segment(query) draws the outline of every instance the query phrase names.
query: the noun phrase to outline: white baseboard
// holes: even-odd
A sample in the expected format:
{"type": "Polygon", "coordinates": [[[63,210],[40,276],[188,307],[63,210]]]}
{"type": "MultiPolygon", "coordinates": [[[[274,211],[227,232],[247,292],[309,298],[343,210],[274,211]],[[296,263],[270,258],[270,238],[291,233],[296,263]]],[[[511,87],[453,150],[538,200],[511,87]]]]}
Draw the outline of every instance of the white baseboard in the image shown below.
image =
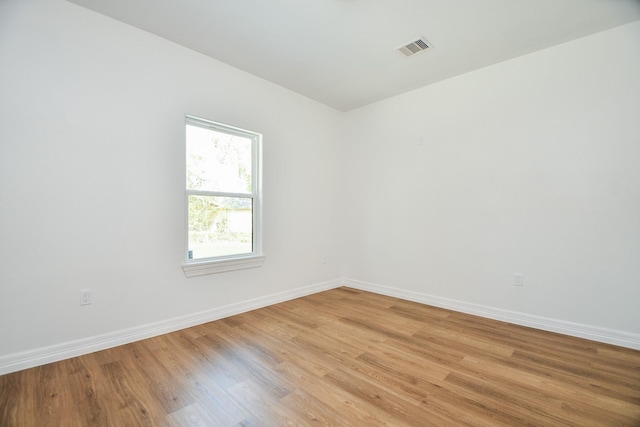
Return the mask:
{"type": "Polygon", "coordinates": [[[253,299],[175,318],[87,338],[13,354],[0,356],[0,375],[50,363],[172,332],[267,306],[342,286],[347,286],[353,288],[484,317],[539,329],[640,350],[640,334],[635,334],[587,325],[547,318],[450,299],[346,278],[342,278],[253,299]]]}
{"type": "Polygon", "coordinates": [[[0,356],[0,375],[70,358],[172,332],[271,305],[342,286],[342,282],[339,278],[331,281],[324,282],[233,304],[166,320],[73,341],[23,352],[0,356]]]}
{"type": "Polygon", "coordinates": [[[515,324],[553,332],[634,349],[640,350],[640,334],[636,334],[554,319],[475,304],[396,288],[345,278],[342,282],[344,286],[425,304],[515,324]]]}

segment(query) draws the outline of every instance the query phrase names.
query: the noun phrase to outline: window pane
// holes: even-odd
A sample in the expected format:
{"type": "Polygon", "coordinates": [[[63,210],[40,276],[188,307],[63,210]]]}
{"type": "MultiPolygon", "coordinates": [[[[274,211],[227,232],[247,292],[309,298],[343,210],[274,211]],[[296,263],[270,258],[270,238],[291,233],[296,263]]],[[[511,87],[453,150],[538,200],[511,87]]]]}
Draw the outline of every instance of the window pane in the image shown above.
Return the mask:
{"type": "Polygon", "coordinates": [[[252,149],[252,138],[238,136],[190,125],[186,125],[187,164],[187,188],[191,190],[212,191],[232,193],[251,193],[252,149]]]}
{"type": "Polygon", "coordinates": [[[252,253],[253,247],[252,222],[253,224],[252,198],[217,197],[188,195],[189,230],[188,241],[189,259],[198,259],[222,256],[246,254],[252,253]]]}

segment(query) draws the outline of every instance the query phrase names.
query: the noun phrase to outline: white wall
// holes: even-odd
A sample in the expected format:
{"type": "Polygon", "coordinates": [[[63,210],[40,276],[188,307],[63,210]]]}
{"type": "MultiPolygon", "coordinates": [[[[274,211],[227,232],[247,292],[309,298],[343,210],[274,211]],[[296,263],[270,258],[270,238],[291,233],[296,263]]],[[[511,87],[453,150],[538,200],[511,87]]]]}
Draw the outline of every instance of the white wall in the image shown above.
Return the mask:
{"type": "Polygon", "coordinates": [[[640,21],[457,77],[347,114],[349,188],[352,249],[345,262],[346,276],[374,284],[547,318],[640,334],[640,48],[640,21]],[[525,286],[513,287],[515,272],[525,274],[525,286]]]}
{"type": "Polygon", "coordinates": [[[470,73],[345,115],[182,47],[61,0],[3,0],[0,6],[0,362],[65,348],[63,344],[179,318],[346,277],[414,292],[621,331],[640,333],[640,158],[640,53],[635,42],[640,39],[640,22],[470,73]],[[184,256],[183,131],[185,112],[264,133],[264,216],[266,264],[261,268],[187,279],[180,268],[184,256]],[[95,303],[79,307],[79,289],[92,288],[95,303]],[[511,285],[514,272],[525,273],[525,287],[511,285]]]}
{"type": "Polygon", "coordinates": [[[170,319],[331,280],[340,276],[338,209],[340,127],[339,112],[162,39],[61,0],[5,0],[0,3],[0,251],[0,357],[170,319]],[[185,112],[264,134],[264,250],[267,258],[263,268],[186,279],[180,266],[184,259],[184,118],[185,112]],[[92,288],[94,304],[79,307],[79,289],[92,288]]]}

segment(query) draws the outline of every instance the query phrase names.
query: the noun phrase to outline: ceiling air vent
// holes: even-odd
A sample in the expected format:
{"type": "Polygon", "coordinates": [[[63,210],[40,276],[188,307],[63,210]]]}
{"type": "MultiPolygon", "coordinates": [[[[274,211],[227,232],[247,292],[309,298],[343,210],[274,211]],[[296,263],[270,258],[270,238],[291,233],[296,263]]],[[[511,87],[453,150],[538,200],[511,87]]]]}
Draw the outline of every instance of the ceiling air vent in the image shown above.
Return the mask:
{"type": "Polygon", "coordinates": [[[420,52],[428,50],[433,48],[433,45],[429,42],[423,37],[422,37],[412,42],[397,48],[402,54],[408,57],[420,52]]]}

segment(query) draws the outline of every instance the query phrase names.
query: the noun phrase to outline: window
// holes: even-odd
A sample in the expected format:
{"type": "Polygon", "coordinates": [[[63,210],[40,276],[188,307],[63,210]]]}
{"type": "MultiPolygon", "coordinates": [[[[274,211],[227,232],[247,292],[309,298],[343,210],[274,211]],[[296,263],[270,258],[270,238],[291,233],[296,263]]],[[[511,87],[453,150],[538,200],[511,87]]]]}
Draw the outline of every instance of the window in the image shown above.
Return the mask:
{"type": "Polygon", "coordinates": [[[261,135],[256,133],[236,128],[191,116],[186,116],[186,185],[187,243],[186,263],[182,266],[187,277],[260,266],[264,258],[261,253],[260,188],[260,159],[261,135]]]}

